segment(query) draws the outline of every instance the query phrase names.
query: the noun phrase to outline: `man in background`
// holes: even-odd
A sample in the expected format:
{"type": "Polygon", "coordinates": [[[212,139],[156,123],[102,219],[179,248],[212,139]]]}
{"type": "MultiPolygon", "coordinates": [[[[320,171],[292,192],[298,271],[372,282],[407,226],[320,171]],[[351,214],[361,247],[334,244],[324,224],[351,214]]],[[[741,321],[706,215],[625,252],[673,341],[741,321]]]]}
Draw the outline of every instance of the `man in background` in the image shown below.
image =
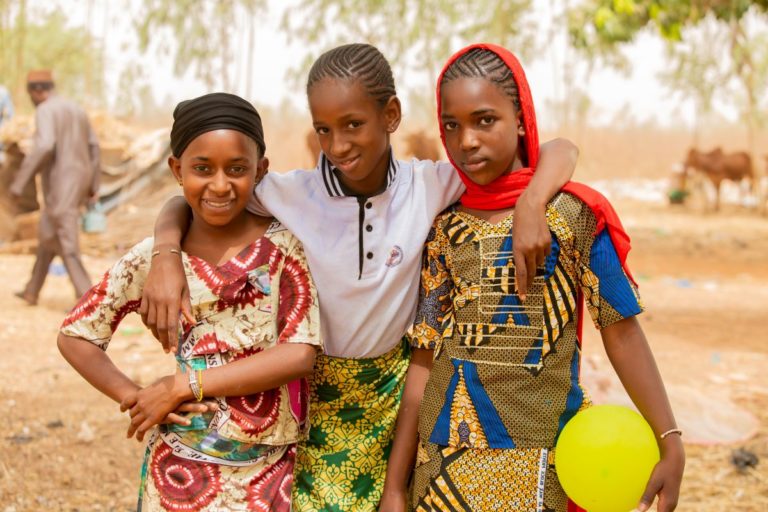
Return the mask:
{"type": "Polygon", "coordinates": [[[99,149],[97,140],[84,111],[77,104],[56,94],[52,75],[49,70],[30,71],[27,80],[27,90],[36,109],[36,131],[32,150],[26,156],[9,190],[12,196],[18,200],[21,196],[25,186],[39,172],[41,176],[44,206],[40,219],[36,258],[31,277],[24,290],[15,294],[31,305],[35,305],[53,259],[56,255],[60,256],[74,286],[77,297],[81,297],[91,286],[91,281],[81,261],[78,236],[80,208],[97,195],[99,171],[99,149]]]}

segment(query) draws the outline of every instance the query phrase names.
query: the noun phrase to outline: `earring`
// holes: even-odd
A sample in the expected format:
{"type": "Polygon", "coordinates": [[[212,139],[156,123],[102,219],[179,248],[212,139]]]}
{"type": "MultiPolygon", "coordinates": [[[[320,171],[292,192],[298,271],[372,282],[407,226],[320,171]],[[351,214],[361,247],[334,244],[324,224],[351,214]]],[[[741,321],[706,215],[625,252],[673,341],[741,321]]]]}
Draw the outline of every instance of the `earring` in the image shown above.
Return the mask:
{"type": "Polygon", "coordinates": [[[183,186],[183,183],[181,179],[178,179],[177,181],[179,186],[183,186]]]}
{"type": "Polygon", "coordinates": [[[520,136],[525,136],[525,130],[523,126],[521,124],[518,128],[518,132],[520,136]]]}

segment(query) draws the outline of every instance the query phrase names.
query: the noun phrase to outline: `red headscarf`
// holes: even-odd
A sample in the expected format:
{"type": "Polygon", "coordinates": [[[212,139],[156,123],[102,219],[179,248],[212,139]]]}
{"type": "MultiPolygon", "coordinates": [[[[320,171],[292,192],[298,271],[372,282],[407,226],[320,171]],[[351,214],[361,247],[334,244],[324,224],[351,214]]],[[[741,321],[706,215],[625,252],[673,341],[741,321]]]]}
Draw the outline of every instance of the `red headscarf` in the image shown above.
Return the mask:
{"type": "MultiPolygon", "coordinates": [[[[538,132],[533,101],[525,74],[517,58],[509,50],[497,45],[486,43],[481,43],[468,46],[460,50],[449,59],[440,73],[437,84],[437,103],[438,121],[442,141],[449,159],[459,174],[467,190],[461,197],[461,202],[465,207],[483,210],[494,210],[514,207],[518,199],[530,182],[538,164],[539,152],[538,132]],[[446,71],[456,60],[473,49],[484,49],[492,52],[501,58],[511,71],[518,89],[522,122],[525,132],[523,143],[528,161],[528,167],[503,174],[488,185],[478,185],[468,178],[448,153],[445,138],[445,132],[441,119],[442,110],[441,93],[441,85],[446,71]]],[[[632,279],[631,275],[626,265],[626,258],[630,248],[630,241],[614,209],[602,194],[585,185],[570,181],[561,190],[575,195],[590,207],[597,219],[596,234],[607,228],[612,241],[625,272],[632,279]]]]}

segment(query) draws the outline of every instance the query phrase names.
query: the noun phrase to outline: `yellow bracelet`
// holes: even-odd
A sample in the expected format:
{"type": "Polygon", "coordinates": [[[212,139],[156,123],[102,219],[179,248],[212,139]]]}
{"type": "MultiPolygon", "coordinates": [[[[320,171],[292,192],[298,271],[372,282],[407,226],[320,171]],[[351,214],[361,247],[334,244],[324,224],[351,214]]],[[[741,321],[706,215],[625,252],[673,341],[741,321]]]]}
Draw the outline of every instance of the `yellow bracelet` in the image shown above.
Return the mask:
{"type": "Polygon", "coordinates": [[[674,428],[667,431],[659,435],[659,438],[663,440],[664,439],[668,436],[672,434],[677,434],[681,436],[683,434],[682,430],[678,428],[674,428]]]}
{"type": "Polygon", "coordinates": [[[202,370],[197,370],[198,381],[199,391],[199,396],[196,396],[196,400],[199,402],[203,400],[204,396],[202,378],[202,370]]]}

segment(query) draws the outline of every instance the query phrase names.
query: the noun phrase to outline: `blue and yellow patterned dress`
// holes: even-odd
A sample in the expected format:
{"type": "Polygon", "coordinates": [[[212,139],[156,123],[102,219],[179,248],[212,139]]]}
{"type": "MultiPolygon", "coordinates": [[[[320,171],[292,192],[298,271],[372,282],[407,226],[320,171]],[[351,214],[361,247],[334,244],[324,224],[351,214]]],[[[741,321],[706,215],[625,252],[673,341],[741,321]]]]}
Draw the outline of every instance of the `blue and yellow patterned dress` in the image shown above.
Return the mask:
{"type": "Polygon", "coordinates": [[[512,256],[512,214],[495,225],[461,211],[448,211],[436,219],[425,249],[419,308],[411,334],[412,346],[435,350],[434,364],[419,411],[419,445],[412,491],[412,505],[418,511],[568,511],[568,501],[560,485],[554,467],[553,447],[564,424],[581,408],[590,405],[579,382],[580,358],[579,328],[582,297],[598,329],[643,311],[635,286],[624,271],[606,229],[595,234],[597,222],[591,209],[575,196],[562,192],[548,205],[547,218],[552,236],[552,249],[523,305],[514,290],[514,264],[512,256]]]}

